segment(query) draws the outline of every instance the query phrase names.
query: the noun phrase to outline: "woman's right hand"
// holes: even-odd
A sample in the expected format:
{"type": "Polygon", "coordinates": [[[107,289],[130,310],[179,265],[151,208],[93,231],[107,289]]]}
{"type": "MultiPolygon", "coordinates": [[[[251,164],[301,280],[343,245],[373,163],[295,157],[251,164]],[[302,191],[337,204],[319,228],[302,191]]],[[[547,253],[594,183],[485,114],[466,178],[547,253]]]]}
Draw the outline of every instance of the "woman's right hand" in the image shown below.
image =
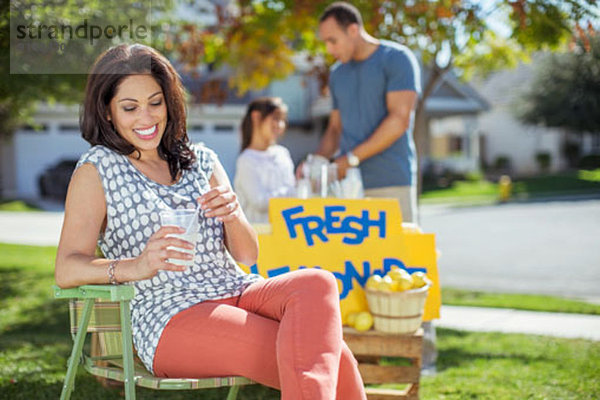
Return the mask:
{"type": "Polygon", "coordinates": [[[167,237],[167,235],[181,234],[185,233],[185,229],[175,226],[163,226],[149,238],[143,251],[135,260],[134,268],[135,270],[136,280],[150,279],[156,275],[159,270],[176,271],[185,271],[187,267],[171,263],[166,260],[171,259],[190,260],[194,257],[189,253],[181,252],[167,247],[175,247],[192,250],[195,246],[191,243],[176,237],[167,237]]]}

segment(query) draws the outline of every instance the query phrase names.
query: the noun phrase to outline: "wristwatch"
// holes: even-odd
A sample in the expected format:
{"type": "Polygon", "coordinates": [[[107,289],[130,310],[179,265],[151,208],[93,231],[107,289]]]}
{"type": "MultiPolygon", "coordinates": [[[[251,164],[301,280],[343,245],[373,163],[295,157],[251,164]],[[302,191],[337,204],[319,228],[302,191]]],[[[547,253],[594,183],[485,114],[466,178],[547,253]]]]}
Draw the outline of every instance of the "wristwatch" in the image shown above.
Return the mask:
{"type": "Polygon", "coordinates": [[[350,151],[346,154],[348,161],[348,162],[351,167],[358,167],[360,163],[360,159],[350,151]]]}

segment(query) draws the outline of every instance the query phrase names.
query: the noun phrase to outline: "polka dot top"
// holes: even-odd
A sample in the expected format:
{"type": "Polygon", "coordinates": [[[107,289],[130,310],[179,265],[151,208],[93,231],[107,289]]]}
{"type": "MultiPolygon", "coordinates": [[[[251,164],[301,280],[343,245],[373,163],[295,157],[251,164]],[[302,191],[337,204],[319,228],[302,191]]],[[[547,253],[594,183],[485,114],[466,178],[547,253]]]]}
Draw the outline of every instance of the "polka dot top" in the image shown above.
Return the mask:
{"type": "MultiPolygon", "coordinates": [[[[107,224],[99,239],[99,246],[107,259],[119,259],[139,256],[151,235],[160,228],[159,211],[168,208],[176,209],[197,208],[196,198],[210,189],[209,182],[217,156],[213,151],[201,145],[191,145],[198,161],[188,170],[184,170],[179,181],[169,186],[160,184],[148,178],[135,168],[128,158],[104,146],[94,146],[81,156],[76,168],[86,163],[93,163],[99,174],[104,192],[107,210],[107,224]]],[[[153,373],[153,359],[162,332],[169,320],[179,312],[205,300],[226,298],[239,295],[251,283],[262,278],[258,275],[248,274],[239,268],[224,246],[222,223],[213,218],[206,218],[201,211],[199,218],[199,232],[194,265],[183,272],[160,271],[153,278],[129,283],[135,286],[135,296],[131,303],[133,340],[139,356],[148,370],[153,373]]]]}

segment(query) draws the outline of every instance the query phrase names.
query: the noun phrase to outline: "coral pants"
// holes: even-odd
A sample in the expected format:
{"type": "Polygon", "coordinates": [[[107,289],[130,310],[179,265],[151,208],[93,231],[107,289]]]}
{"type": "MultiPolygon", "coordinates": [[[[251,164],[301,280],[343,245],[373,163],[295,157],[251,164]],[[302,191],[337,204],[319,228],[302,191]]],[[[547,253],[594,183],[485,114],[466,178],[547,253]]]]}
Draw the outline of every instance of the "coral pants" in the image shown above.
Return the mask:
{"type": "Polygon", "coordinates": [[[219,300],[202,302],[179,313],[170,320],[161,336],[154,359],[154,373],[161,377],[203,377],[241,375],[268,386],[280,389],[283,400],[302,399],[310,400],[331,399],[351,400],[366,399],[363,383],[354,357],[342,338],[338,287],[332,273],[315,269],[304,269],[253,283],[240,296],[219,300]]]}

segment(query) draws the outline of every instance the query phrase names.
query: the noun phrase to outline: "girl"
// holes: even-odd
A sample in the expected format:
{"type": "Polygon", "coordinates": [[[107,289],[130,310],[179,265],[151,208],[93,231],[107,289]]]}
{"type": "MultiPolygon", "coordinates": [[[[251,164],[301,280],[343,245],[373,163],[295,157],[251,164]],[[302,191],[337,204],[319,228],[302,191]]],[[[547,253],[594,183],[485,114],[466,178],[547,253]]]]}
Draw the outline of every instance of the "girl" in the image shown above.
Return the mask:
{"type": "Polygon", "coordinates": [[[271,197],[293,197],[295,193],[295,182],[293,164],[289,151],[284,147],[276,144],[277,139],[283,136],[286,127],[287,107],[280,98],[267,97],[254,100],[249,105],[245,116],[242,122],[242,151],[237,161],[236,172],[234,180],[234,186],[242,208],[251,222],[268,223],[268,202],[271,197]]]}

